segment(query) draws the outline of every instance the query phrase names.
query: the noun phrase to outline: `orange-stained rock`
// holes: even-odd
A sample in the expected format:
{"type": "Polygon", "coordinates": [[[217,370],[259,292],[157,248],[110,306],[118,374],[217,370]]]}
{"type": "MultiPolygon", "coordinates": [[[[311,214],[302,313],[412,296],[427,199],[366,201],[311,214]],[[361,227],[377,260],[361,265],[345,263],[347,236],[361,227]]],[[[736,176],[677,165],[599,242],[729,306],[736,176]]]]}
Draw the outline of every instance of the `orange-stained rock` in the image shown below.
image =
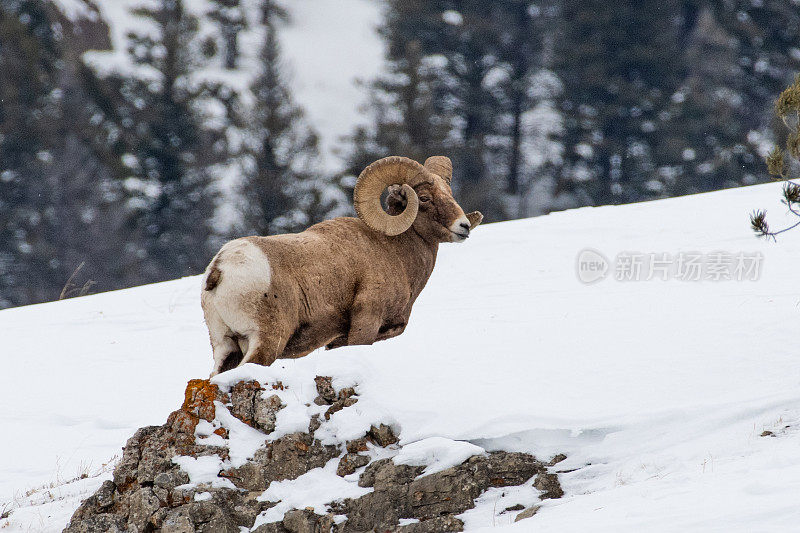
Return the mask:
{"type": "Polygon", "coordinates": [[[167,420],[167,425],[176,433],[184,435],[190,435],[193,439],[196,426],[199,421],[198,417],[186,411],[179,409],[170,414],[167,420]]]}
{"type": "Polygon", "coordinates": [[[220,393],[218,386],[205,379],[193,379],[188,382],[185,392],[185,398],[181,409],[199,418],[209,421],[213,421],[215,414],[214,400],[218,400],[223,402],[227,401],[224,394],[220,393]]]}

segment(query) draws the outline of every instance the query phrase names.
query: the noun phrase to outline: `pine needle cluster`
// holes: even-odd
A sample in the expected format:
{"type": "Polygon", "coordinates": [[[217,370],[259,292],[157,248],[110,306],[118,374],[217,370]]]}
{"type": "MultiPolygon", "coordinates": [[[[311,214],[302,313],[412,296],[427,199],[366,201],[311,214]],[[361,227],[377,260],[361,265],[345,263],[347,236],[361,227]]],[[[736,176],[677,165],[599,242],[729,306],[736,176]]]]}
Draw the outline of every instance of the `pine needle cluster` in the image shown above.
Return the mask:
{"type": "MultiPolygon", "coordinates": [[[[768,172],[777,180],[786,180],[782,190],[783,202],[793,214],[800,218],[800,185],[790,181],[792,177],[790,168],[792,164],[800,162],[800,74],[798,74],[793,83],[782,92],[775,104],[775,113],[789,130],[784,149],[777,145],[766,158],[768,172]]],[[[775,239],[777,235],[800,225],[800,221],[785,228],[773,232],[767,223],[765,210],[757,210],[750,214],[750,223],[752,228],[759,237],[775,239]]]]}

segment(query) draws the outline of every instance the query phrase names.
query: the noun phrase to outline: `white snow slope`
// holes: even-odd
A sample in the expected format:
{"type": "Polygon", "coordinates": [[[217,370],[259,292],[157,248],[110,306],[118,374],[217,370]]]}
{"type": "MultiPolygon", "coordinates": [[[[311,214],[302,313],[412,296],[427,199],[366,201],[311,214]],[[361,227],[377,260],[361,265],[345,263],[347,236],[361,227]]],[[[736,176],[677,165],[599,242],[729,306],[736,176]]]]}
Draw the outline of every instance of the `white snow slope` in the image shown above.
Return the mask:
{"type": "MultiPolygon", "coordinates": [[[[432,437],[465,441],[483,448],[529,451],[545,459],[560,451],[570,456],[557,466],[566,496],[546,502],[535,517],[512,524],[513,513],[499,514],[501,494],[488,495],[478,510],[466,514],[468,530],[551,531],[785,531],[796,529],[800,515],[800,369],[795,328],[799,311],[800,231],[786,233],[775,243],[756,240],[747,226],[747,214],[756,207],[770,208],[776,227],[783,215],[778,183],[640,204],[575,210],[532,219],[482,226],[464,245],[442,245],[438,265],[415,307],[409,327],[400,337],[371,346],[318,351],[303,359],[280,362],[274,372],[341,376],[358,383],[359,406],[368,407],[398,429],[404,445],[432,437]],[[587,286],[576,278],[576,256],[587,246],[613,259],[619,252],[668,253],[725,251],[764,254],[757,281],[617,281],[612,277],[587,286]]],[[[2,354],[0,428],[0,501],[13,511],[0,525],[2,531],[58,531],[84,496],[109,475],[95,475],[138,426],[163,423],[168,413],[179,406],[187,379],[207,376],[212,362],[199,304],[199,279],[195,277],[138,288],[0,312],[0,350],[2,354]],[[87,472],[87,480],[62,483],[87,472]],[[25,495],[29,488],[51,486],[25,495]]],[[[464,441],[441,453],[457,457],[464,441]]]]}

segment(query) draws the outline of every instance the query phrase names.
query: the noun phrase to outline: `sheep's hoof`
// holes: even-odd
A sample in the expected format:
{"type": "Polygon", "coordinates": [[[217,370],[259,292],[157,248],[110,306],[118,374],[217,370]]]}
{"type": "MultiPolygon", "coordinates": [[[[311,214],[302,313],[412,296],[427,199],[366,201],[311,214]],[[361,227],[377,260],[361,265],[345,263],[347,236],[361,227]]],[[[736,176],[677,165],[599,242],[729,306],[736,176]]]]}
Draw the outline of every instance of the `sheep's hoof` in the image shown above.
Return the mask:
{"type": "Polygon", "coordinates": [[[338,337],[329,343],[325,346],[326,350],[329,350],[345,346],[347,342],[345,337],[338,337]]]}

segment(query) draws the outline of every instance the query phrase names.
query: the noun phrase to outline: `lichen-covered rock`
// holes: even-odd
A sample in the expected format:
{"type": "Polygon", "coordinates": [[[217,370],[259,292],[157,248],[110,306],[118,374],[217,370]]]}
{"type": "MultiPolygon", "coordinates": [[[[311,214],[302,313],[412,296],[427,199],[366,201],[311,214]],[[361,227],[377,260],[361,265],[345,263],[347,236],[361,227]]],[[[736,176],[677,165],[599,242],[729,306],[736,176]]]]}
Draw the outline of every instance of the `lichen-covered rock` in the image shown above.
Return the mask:
{"type": "MultiPolygon", "coordinates": [[[[327,506],[328,514],[317,514],[312,509],[289,509],[279,521],[258,526],[257,533],[349,533],[373,531],[400,533],[440,533],[463,530],[463,523],[455,516],[475,506],[475,499],[490,487],[513,486],[532,482],[545,499],[563,495],[557,475],[547,471],[547,467],[529,454],[500,452],[473,456],[461,464],[426,476],[424,466],[395,464],[391,458],[375,459],[375,445],[390,448],[379,452],[384,457],[396,453],[398,439],[389,425],[373,425],[363,437],[327,446],[313,436],[325,418],[358,402],[354,387],[335,390],[330,377],[315,378],[318,408],[311,406],[313,412],[307,433],[297,432],[270,440],[268,434],[274,432],[278,412],[285,407],[280,396],[267,391],[285,389],[280,381],[263,388],[257,381],[238,382],[227,394],[206,380],[190,380],[182,407],[170,414],[164,425],[141,428],[128,441],[112,477],[78,507],[65,531],[69,533],[104,531],[132,533],[159,531],[170,533],[210,532],[236,533],[242,528],[251,529],[261,514],[277,504],[258,499],[273,481],[293,480],[338,458],[337,475],[347,476],[363,468],[357,484],[374,490],[360,497],[330,502],[327,506]],[[236,431],[216,415],[222,404],[235,417],[264,434],[263,444],[245,464],[232,462],[229,443],[236,431]],[[178,455],[197,459],[213,455],[212,468],[220,470],[213,484],[191,484],[192,477],[173,460],[178,455]],[[199,421],[204,420],[201,440],[196,434],[199,421]],[[399,524],[401,519],[417,519],[414,523],[399,524]]],[[[537,506],[522,511],[517,518],[535,514],[537,506]]]]}
{"type": "Polygon", "coordinates": [[[179,469],[173,469],[159,473],[154,478],[154,486],[171,492],[177,486],[186,484],[189,482],[189,478],[187,474],[179,469]]]}
{"type": "Polygon", "coordinates": [[[353,453],[364,452],[368,450],[367,441],[367,437],[361,437],[363,438],[356,439],[346,442],[346,449],[348,453],[353,453]]]}
{"type": "Polygon", "coordinates": [[[170,512],[162,522],[161,533],[194,533],[195,529],[193,523],[186,513],[180,510],[177,510],[170,512]]]}
{"type": "Polygon", "coordinates": [[[329,420],[332,415],[346,407],[349,407],[357,403],[358,399],[354,397],[345,397],[338,399],[325,411],[324,416],[325,420],[329,420]]]}
{"type": "MultiPolygon", "coordinates": [[[[419,477],[425,467],[394,464],[390,458],[372,462],[360,477],[359,485],[374,488],[374,492],[357,499],[346,500],[336,511],[348,515],[348,520],[340,528],[342,532],[368,531],[373,528],[388,529],[396,525],[401,518],[417,518],[424,522],[443,517],[452,517],[474,507],[474,500],[488,488],[520,485],[544,470],[544,466],[532,456],[524,453],[495,452],[485,456],[474,456],[460,465],[432,474],[419,477]]],[[[446,523],[433,522],[425,526],[435,531],[459,531],[460,529],[440,529],[455,527],[456,521],[446,523]]],[[[416,527],[410,531],[429,531],[418,524],[409,524],[416,527]]]]}
{"type": "Polygon", "coordinates": [[[331,404],[337,399],[338,395],[332,385],[332,378],[328,376],[317,376],[315,379],[316,388],[319,395],[315,401],[318,405],[331,404]]]}
{"type": "Polygon", "coordinates": [[[372,426],[368,433],[368,437],[379,446],[385,447],[398,442],[397,438],[390,427],[381,423],[379,426],[372,426]]]}
{"type": "Polygon", "coordinates": [[[345,387],[338,392],[337,397],[340,399],[345,399],[354,396],[356,393],[354,388],[352,387],[345,387]]]}
{"type": "Polygon", "coordinates": [[[129,438],[123,450],[123,455],[114,471],[113,477],[113,481],[116,487],[122,488],[136,481],[139,463],[141,458],[142,448],[147,437],[160,429],[156,426],[148,426],[138,429],[131,438],[129,438]]]}
{"type": "MultiPolygon", "coordinates": [[[[226,460],[228,451],[225,447],[200,445],[196,443],[195,429],[200,420],[213,421],[216,414],[214,402],[228,403],[229,397],[206,380],[191,380],[187,386],[183,406],[170,415],[163,426],[150,426],[139,429],[127,442],[121,459],[115,469],[112,480],[105,482],[96,493],[85,500],[74,514],[65,531],[72,533],[84,531],[125,531],[129,533],[158,530],[177,531],[238,531],[239,526],[252,525],[258,513],[270,505],[258,502],[251,512],[238,514],[232,511],[223,511],[218,504],[214,515],[198,521],[196,508],[192,513],[194,489],[179,488],[189,482],[189,476],[172,461],[175,456],[186,455],[197,457],[214,454],[226,460]]],[[[226,501],[239,502],[243,496],[237,491],[227,491],[233,493],[226,501]]]]}
{"type": "Polygon", "coordinates": [[[230,395],[230,413],[245,423],[268,434],[274,431],[277,417],[277,412],[284,407],[279,397],[275,394],[265,397],[264,390],[257,381],[238,382],[233,386],[230,395]]]}
{"type": "Polygon", "coordinates": [[[231,414],[241,420],[245,423],[252,426],[254,417],[254,407],[255,399],[259,396],[263,389],[258,381],[243,381],[235,384],[230,391],[230,399],[231,403],[230,410],[231,414]]]}
{"type": "Polygon", "coordinates": [[[96,493],[92,496],[95,500],[98,509],[104,510],[111,506],[114,502],[114,494],[115,486],[113,481],[107,480],[101,486],[96,493]]]}
{"type": "Polygon", "coordinates": [[[286,513],[282,522],[283,526],[291,533],[326,533],[330,532],[334,525],[334,520],[332,515],[320,516],[310,510],[291,510],[286,513]]]}
{"type": "Polygon", "coordinates": [[[275,430],[277,416],[277,412],[284,407],[279,397],[273,394],[265,398],[261,395],[256,398],[253,411],[254,415],[254,422],[257,428],[266,433],[270,433],[275,430]]]}
{"type": "Polygon", "coordinates": [[[142,532],[151,529],[155,524],[151,523],[151,518],[160,508],[159,500],[150,487],[142,487],[129,496],[129,504],[128,529],[134,532],[142,532]]]}
{"type": "Polygon", "coordinates": [[[212,383],[208,380],[195,379],[189,381],[185,393],[185,398],[181,410],[201,419],[212,421],[215,416],[215,410],[214,401],[218,400],[227,403],[228,401],[227,397],[220,392],[218,386],[212,383]]]}
{"type": "Polygon", "coordinates": [[[100,532],[109,533],[127,533],[127,528],[126,521],[122,517],[111,514],[98,514],[100,515],[89,516],[82,520],[75,523],[75,525],[70,525],[65,531],[72,533],[96,533],[100,532]]]}
{"type": "Polygon", "coordinates": [[[255,533],[330,533],[335,530],[335,521],[333,515],[317,515],[313,510],[307,509],[299,510],[295,509],[286,512],[282,521],[264,524],[252,531],[255,533]]]}
{"type": "Polygon", "coordinates": [[[318,414],[314,414],[310,419],[308,429],[308,433],[313,436],[316,430],[320,428],[322,423],[318,414]]]}
{"type": "Polygon", "coordinates": [[[324,419],[329,420],[332,415],[344,408],[354,405],[358,400],[355,396],[355,389],[352,387],[347,387],[337,392],[332,385],[332,378],[327,376],[316,376],[315,383],[318,395],[314,400],[315,405],[325,406],[326,405],[331,406],[324,412],[324,419]]]}
{"type": "Polygon", "coordinates": [[[324,446],[308,434],[304,433],[294,433],[278,439],[270,443],[256,452],[252,460],[240,467],[225,471],[223,475],[234,483],[237,487],[248,490],[266,490],[272,481],[294,479],[312,469],[324,466],[328,460],[336,457],[341,453],[336,446],[324,446]]]}
{"type": "Polygon", "coordinates": [[[253,530],[252,529],[253,533],[289,533],[289,531],[283,526],[283,522],[282,521],[278,522],[274,522],[260,525],[260,526],[253,530]]]}
{"type": "Polygon", "coordinates": [[[390,485],[405,484],[409,483],[425,469],[421,466],[401,465],[395,465],[391,459],[381,459],[370,464],[360,476],[358,484],[362,487],[375,487],[379,488],[384,485],[390,485]]]}
{"type": "Polygon", "coordinates": [[[370,461],[370,457],[354,453],[346,453],[340,460],[337,469],[337,475],[344,477],[345,476],[354,473],[357,469],[367,465],[370,461]]]}
{"type": "Polygon", "coordinates": [[[554,499],[562,497],[564,493],[561,487],[556,474],[545,472],[544,471],[539,473],[534,483],[534,487],[542,492],[541,498],[546,499],[554,499]]]}

